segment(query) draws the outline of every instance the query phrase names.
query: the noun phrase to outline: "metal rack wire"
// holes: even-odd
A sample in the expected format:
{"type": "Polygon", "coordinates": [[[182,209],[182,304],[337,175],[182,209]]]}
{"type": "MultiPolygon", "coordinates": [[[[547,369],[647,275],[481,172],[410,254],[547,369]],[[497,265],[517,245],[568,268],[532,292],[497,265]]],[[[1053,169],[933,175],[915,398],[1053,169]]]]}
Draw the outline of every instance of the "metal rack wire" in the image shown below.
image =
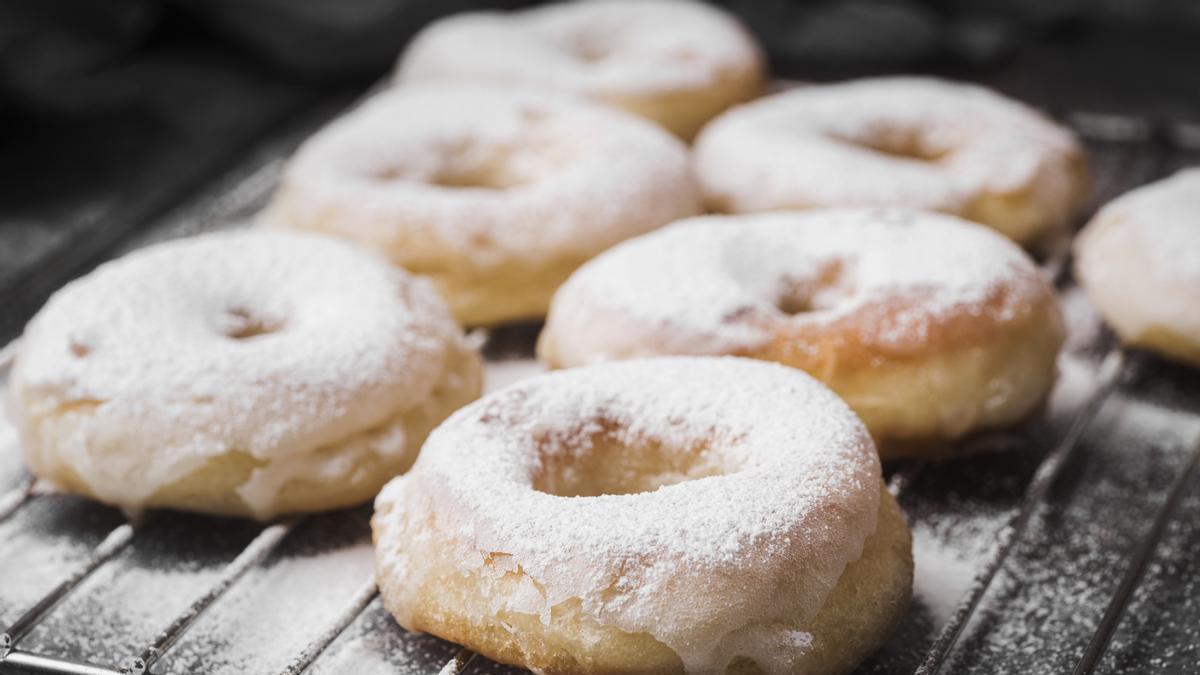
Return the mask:
{"type": "MultiPolygon", "coordinates": [[[[146,522],[126,522],[112,529],[81,565],[65,573],[61,581],[10,624],[0,638],[0,673],[9,671],[85,675],[137,674],[151,673],[155,665],[189,629],[245,575],[260,564],[308,518],[298,517],[267,525],[217,574],[216,579],[143,648],[114,667],[21,650],[21,641],[90,576],[129,546],[146,522]]],[[[951,656],[999,574],[1010,563],[1013,550],[1029,533],[1031,524],[1070,461],[1079,451],[1080,441],[1109,398],[1121,389],[1130,373],[1140,367],[1141,356],[1112,347],[1103,358],[1092,389],[1074,411],[1065,432],[1052,443],[1027,484],[1018,506],[1002,529],[994,549],[945,625],[935,634],[915,672],[922,675],[946,672],[951,656]]],[[[1098,172],[1093,208],[1133,185],[1160,176],[1172,167],[1161,147],[1191,152],[1200,148],[1200,128],[1184,124],[1155,124],[1146,119],[1069,112],[1063,116],[1090,142],[1119,148],[1106,158],[1110,165],[1098,172]],[[1122,148],[1138,151],[1127,157],[1120,154],[1122,148]]],[[[1184,492],[1200,470],[1200,444],[1196,444],[1177,473],[1140,541],[1126,559],[1125,571],[1089,641],[1080,654],[1074,672],[1081,675],[1096,670],[1180,503],[1184,492]]],[[[369,578],[346,601],[345,606],[280,673],[296,675],[307,671],[379,595],[369,578]]],[[[26,477],[0,499],[0,522],[15,517],[39,496],[32,478],[26,477]]],[[[918,489],[922,475],[940,470],[936,465],[913,463],[893,473],[888,487],[899,496],[918,489]]],[[[1069,239],[1050,249],[1044,264],[1046,274],[1061,284],[1069,284],[1069,239]]],[[[461,648],[441,665],[441,675],[460,674],[480,662],[471,651],[461,648]]],[[[12,362],[13,344],[0,351],[0,369],[6,370],[12,362]]],[[[262,185],[248,191],[250,200],[262,195],[262,185]]],[[[255,183],[263,183],[260,171],[255,171],[255,183]]]]}

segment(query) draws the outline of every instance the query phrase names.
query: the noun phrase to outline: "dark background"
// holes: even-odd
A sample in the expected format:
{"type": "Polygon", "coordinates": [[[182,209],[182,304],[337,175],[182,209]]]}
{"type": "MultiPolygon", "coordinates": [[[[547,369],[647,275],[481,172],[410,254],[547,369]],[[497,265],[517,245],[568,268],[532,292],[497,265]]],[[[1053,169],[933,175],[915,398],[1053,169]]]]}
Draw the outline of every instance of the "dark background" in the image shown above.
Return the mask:
{"type": "MultiPolygon", "coordinates": [[[[154,219],[230,171],[254,149],[300,128],[307,131],[346,106],[388,71],[408,37],[436,16],[464,9],[528,5],[515,0],[173,0],[0,0],[0,340],[11,339],[51,291],[96,264],[154,219]]],[[[721,4],[740,15],[766,45],[776,75],[805,79],[831,79],[887,72],[925,72],[982,82],[1060,115],[1073,110],[1200,123],[1200,3],[1193,0],[992,0],[789,2],[782,0],[728,0],[721,4]]]]}

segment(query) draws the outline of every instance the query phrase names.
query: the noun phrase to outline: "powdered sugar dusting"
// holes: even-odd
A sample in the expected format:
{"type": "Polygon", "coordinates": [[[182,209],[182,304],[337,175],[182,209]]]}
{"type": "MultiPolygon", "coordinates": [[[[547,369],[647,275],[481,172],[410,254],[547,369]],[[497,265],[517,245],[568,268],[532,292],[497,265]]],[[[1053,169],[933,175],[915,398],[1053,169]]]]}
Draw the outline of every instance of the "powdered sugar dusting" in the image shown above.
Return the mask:
{"type": "MultiPolygon", "coordinates": [[[[66,462],[102,498],[133,507],[166,484],[202,466],[211,457],[239,450],[264,463],[286,457],[293,462],[312,450],[380,425],[425,400],[445,370],[449,347],[462,336],[432,287],[347,244],[312,235],[235,231],[153,246],[108,264],[58,292],[29,325],[12,376],[10,392],[14,419],[22,430],[27,458],[34,469],[66,462]]],[[[406,449],[403,436],[373,439],[382,454],[399,456],[406,449]]],[[[266,465],[253,474],[266,481],[266,465]]]]}
{"type": "Polygon", "coordinates": [[[517,382],[545,372],[545,366],[533,359],[509,359],[489,362],[486,370],[485,389],[488,393],[502,389],[517,382]]]}
{"type": "MultiPolygon", "coordinates": [[[[431,437],[412,472],[385,487],[377,503],[376,529],[380,585],[403,625],[431,560],[452,552],[458,569],[478,568],[486,555],[502,552],[538,585],[541,594],[496,599],[508,610],[542,615],[566,599],[581,598],[583,610],[602,623],[653,635],[676,651],[692,673],[716,671],[734,656],[722,643],[736,629],[767,630],[769,622],[812,618],[874,527],[878,507],[879,465],[863,426],[840,400],[810,377],[785,367],[748,360],[671,358],[628,362],[556,372],[520,382],[459,411],[431,437]],[[572,483],[572,468],[602,442],[625,448],[657,447],[668,463],[697,452],[691,468],[705,467],[696,475],[667,480],[655,490],[587,497],[556,496],[537,485],[572,483]],[[437,514],[437,532],[411,531],[430,514],[437,514]],[[748,587],[742,581],[749,574],[763,582],[748,587]]],[[[789,655],[752,654],[765,668],[789,655]]]]}
{"type": "Polygon", "coordinates": [[[921,344],[929,328],[958,314],[984,315],[983,303],[1006,291],[1003,302],[988,304],[987,319],[998,324],[1018,318],[1020,307],[1032,297],[1050,294],[1031,260],[1015,245],[985,228],[947,216],[892,209],[840,209],[799,213],[695,218],[619,246],[586,264],[560,290],[553,303],[543,341],[550,341],[563,364],[575,364],[654,352],[716,354],[763,346],[788,325],[830,326],[874,304],[908,307],[873,325],[864,340],[892,348],[921,344]],[[789,302],[803,305],[798,312],[787,311],[789,302]]]}
{"type": "Polygon", "coordinates": [[[1135,230],[1143,251],[1151,257],[1153,264],[1143,272],[1200,288],[1200,167],[1179,172],[1171,177],[1136,189],[1123,195],[1104,207],[1096,218],[1097,222],[1113,221],[1112,227],[1130,228],[1135,230]]]}
{"type": "Polygon", "coordinates": [[[1104,206],[1076,240],[1076,274],[1092,301],[1125,341],[1175,352],[1186,358],[1200,349],[1200,314],[1196,310],[1196,298],[1200,296],[1200,169],[1184,170],[1170,178],[1133,190],[1104,206]],[[1164,341],[1154,337],[1164,332],[1172,337],[1164,341]]]}
{"type": "Polygon", "coordinates": [[[466,269],[467,276],[489,274],[499,267],[517,265],[544,267],[548,261],[584,259],[622,240],[700,211],[699,196],[691,175],[687,150],[679,141],[646,121],[585,101],[539,92],[479,86],[423,86],[387,91],[308,140],[286,170],[282,186],[262,222],[293,228],[322,230],[374,246],[402,266],[420,270],[466,269]]]}
{"type": "Polygon", "coordinates": [[[232,675],[281,672],[344,609],[354,593],[371,575],[371,547],[360,515],[343,512],[312,519],[295,539],[286,540],[278,553],[233,588],[196,623],[156,668],[156,672],[181,674],[203,672],[212,675],[232,675]]]}
{"type": "Polygon", "coordinates": [[[759,53],[752,40],[733,18],[700,3],[641,0],[605,0],[567,3],[511,13],[463,13],[434,24],[417,37],[402,58],[396,79],[403,82],[443,79],[506,81],[618,100],[622,96],[716,85],[727,73],[758,69],[759,53]]]}
{"type": "Polygon", "coordinates": [[[705,195],[726,210],[741,212],[829,206],[893,205],[941,211],[979,219],[1018,240],[1026,240],[1042,228],[1063,223],[1083,191],[1078,167],[1081,151],[1072,134],[1027,107],[977,86],[914,77],[890,77],[795,89],[750,103],[723,115],[706,128],[696,143],[696,167],[705,195]],[[1017,215],[1004,215],[993,209],[975,210],[976,202],[987,195],[1011,196],[1019,193],[1031,206],[1017,215]]]}

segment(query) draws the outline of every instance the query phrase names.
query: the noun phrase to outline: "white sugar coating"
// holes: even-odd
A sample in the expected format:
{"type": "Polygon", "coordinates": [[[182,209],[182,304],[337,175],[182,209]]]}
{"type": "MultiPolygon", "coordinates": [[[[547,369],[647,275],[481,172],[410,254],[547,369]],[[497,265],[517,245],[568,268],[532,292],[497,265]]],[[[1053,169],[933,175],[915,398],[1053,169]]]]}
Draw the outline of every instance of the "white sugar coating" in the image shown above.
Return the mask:
{"type": "Polygon", "coordinates": [[[1185,352],[1200,353],[1200,312],[1195,311],[1200,295],[1200,169],[1189,169],[1121,196],[1101,209],[1076,240],[1076,275],[1104,317],[1124,339],[1185,356],[1185,352]],[[1167,332],[1173,345],[1160,345],[1151,335],[1167,332]]]}
{"type": "Polygon", "coordinates": [[[1081,149],[1072,134],[1026,106],[977,86],[927,78],[889,77],[797,88],[740,106],[713,121],[696,141],[696,172],[707,197],[725,210],[740,212],[828,206],[905,206],[974,217],[1018,240],[1027,240],[1041,228],[1065,222],[1082,190],[1081,149]],[[1010,198],[1024,193],[1030,215],[1001,214],[1004,206],[980,207],[987,196],[1010,198]]]}
{"type": "Polygon", "coordinates": [[[155,671],[164,675],[202,672],[211,675],[238,675],[279,672],[319,636],[321,630],[333,624],[360,586],[369,578],[372,558],[369,542],[363,541],[356,545],[279,559],[242,580],[196,623],[171,650],[155,671]]]}
{"type": "Polygon", "coordinates": [[[493,392],[519,381],[545,372],[545,366],[533,359],[506,359],[508,360],[492,361],[487,364],[485,383],[487,393],[493,392]]]}
{"type": "Polygon", "coordinates": [[[569,97],[530,91],[473,85],[429,85],[396,89],[379,95],[308,140],[288,166],[280,191],[262,221],[289,227],[319,229],[370,244],[401,265],[420,270],[468,270],[462,274],[484,275],[507,265],[545,265],[547,259],[583,260],[615,243],[699,211],[699,196],[691,176],[687,147],[652,124],[622,112],[569,97]]]}
{"type": "MultiPolygon", "coordinates": [[[[0,405],[0,495],[7,494],[7,492],[18,484],[24,472],[18,435],[5,410],[0,405]]],[[[0,386],[7,392],[7,382],[0,378],[0,386]]],[[[0,400],[6,394],[0,393],[0,400]]]]}
{"type": "Polygon", "coordinates": [[[1142,252],[1150,258],[1151,265],[1143,269],[1142,273],[1192,285],[1200,290],[1200,167],[1181,171],[1166,179],[1132,190],[1104,206],[1095,218],[1097,223],[1110,222],[1114,224],[1103,227],[1128,229],[1135,233],[1142,252]]]}
{"type": "MultiPolygon", "coordinates": [[[[134,508],[159,488],[193,472],[214,457],[240,451],[259,461],[240,495],[249,503],[267,508],[280,484],[300,470],[338,474],[338,457],[306,457],[316,450],[374,428],[422,404],[445,373],[462,335],[430,284],[394,268],[368,252],[323,236],[236,230],[152,246],[109,263],[58,291],[27,327],[11,378],[10,403],[31,468],[63,462],[101,498],[134,508]]],[[[386,457],[406,452],[405,435],[399,430],[368,441],[372,451],[386,457]]]]}
{"type": "Polygon", "coordinates": [[[978,571],[986,561],[987,550],[972,556],[960,550],[961,544],[948,540],[944,535],[940,536],[928,527],[914,526],[912,530],[914,565],[917,572],[914,578],[914,598],[930,612],[935,627],[939,628],[948,622],[974,580],[978,571]]]}
{"type": "Polygon", "coordinates": [[[897,309],[862,329],[871,343],[888,350],[921,349],[929,328],[959,314],[983,315],[985,300],[988,320],[999,324],[1018,317],[1022,305],[1049,292],[1030,258],[1011,242],[987,228],[949,216],[898,209],[868,208],[692,218],[620,245],[582,266],[559,291],[553,302],[543,340],[553,338],[562,363],[586,363],[654,352],[716,354],[761,348],[788,326],[831,327],[873,305],[897,309]],[[806,311],[785,312],[780,307],[799,302],[806,311]]]}
{"type": "Polygon", "coordinates": [[[460,14],[436,22],[417,36],[402,57],[396,80],[406,82],[442,79],[511,82],[610,99],[659,91],[668,92],[714,85],[731,72],[756,68],[760,58],[758,47],[734,18],[701,3],[655,0],[595,0],[559,4],[510,13],[481,12],[460,14]]]}
{"type": "Polygon", "coordinates": [[[491,612],[512,611],[548,617],[551,606],[579,597],[584,612],[602,624],[655,637],[677,653],[690,673],[722,672],[737,645],[775,644],[774,652],[747,654],[770,672],[808,645],[798,632],[819,610],[848,562],[857,559],[876,525],[880,478],[878,459],[864,427],[840,399],[811,377],[783,366],[735,358],[662,358],[571,369],[529,378],[463,408],[432,434],[412,471],[388,484],[376,502],[377,571],[385,599],[402,625],[408,625],[431,559],[452,555],[458,571],[476,570],[500,553],[532,580],[540,592],[496,599],[491,612]],[[713,469],[701,477],[629,494],[571,497],[539,491],[550,480],[571,481],[575,465],[604,441],[628,448],[656,447],[666,457],[700,450],[697,461],[713,469]],[[433,516],[436,528],[420,529],[433,516]]]}

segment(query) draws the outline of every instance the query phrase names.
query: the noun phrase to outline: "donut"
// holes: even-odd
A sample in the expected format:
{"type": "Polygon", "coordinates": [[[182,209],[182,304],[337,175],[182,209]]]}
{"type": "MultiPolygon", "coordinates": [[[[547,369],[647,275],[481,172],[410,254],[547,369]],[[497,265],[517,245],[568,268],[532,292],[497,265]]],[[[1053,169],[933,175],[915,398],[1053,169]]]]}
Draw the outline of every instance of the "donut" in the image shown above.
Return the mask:
{"type": "Polygon", "coordinates": [[[516,84],[584,96],[653,120],[683,139],[691,139],[703,124],[730,106],[758,95],[765,81],[764,55],[749,33],[732,16],[705,4],[654,0],[605,0],[559,4],[509,13],[485,12],[458,14],[433,23],[416,36],[399,61],[395,82],[462,81],[516,84]]]}
{"type": "Polygon", "coordinates": [[[1061,228],[1072,216],[1085,191],[1085,159],[1074,135],[1022,104],[977,86],[925,78],[890,77],[792,89],[736,108],[714,120],[702,131],[695,145],[695,169],[709,207],[720,212],[737,213],[847,206],[897,206],[948,213],[990,226],[1019,243],[1030,244],[1061,228]]]}
{"type": "Polygon", "coordinates": [[[900,209],[845,208],[803,212],[696,217],[618,246],[582,267],[556,294],[537,346],[539,359],[554,369],[650,355],[736,355],[779,362],[811,373],[844,398],[871,431],[884,458],[930,455],[953,449],[945,443],[975,430],[1016,423],[1037,408],[1055,381],[1055,359],[1064,337],[1063,320],[1052,288],[1022,250],[990,229],[946,215],[900,209]]]}
{"type": "Polygon", "coordinates": [[[687,149],[676,139],[651,124],[617,110],[553,94],[471,85],[432,85],[387,91],[308,140],[288,166],[275,198],[260,220],[268,226],[321,232],[354,240],[378,251],[398,265],[433,279],[461,323],[482,325],[543,316],[554,290],[580,264],[617,242],[701,211],[699,194],[691,174],[687,149]]]}
{"type": "Polygon", "coordinates": [[[10,376],[8,408],[19,432],[30,472],[58,486],[134,512],[157,507],[266,519],[280,513],[324,510],[367,501],[389,478],[410,467],[426,434],[453,411],[477,397],[481,389],[481,361],[475,345],[466,340],[432,286],[351,245],[315,235],[239,230],[154,245],[111,262],[56,292],[27,326],[10,376]]]}
{"type": "Polygon", "coordinates": [[[823,385],[797,370],[749,359],[673,357],[597,365],[538,376],[501,389],[458,411],[431,435],[412,471],[388,484],[377,498],[373,521],[377,577],[385,605],[404,628],[450,639],[498,661],[549,673],[845,673],[882,644],[905,613],[911,592],[911,538],[893,498],[883,487],[871,438],[851,411],[823,385]]]}
{"type": "Polygon", "coordinates": [[[1194,365],[1200,365],[1200,312],[1196,311],[1200,294],[1200,169],[1194,168],[1178,172],[1174,176],[1128,192],[1101,208],[1075,241],[1075,275],[1099,311],[1125,343],[1146,348],[1194,365]]]}

